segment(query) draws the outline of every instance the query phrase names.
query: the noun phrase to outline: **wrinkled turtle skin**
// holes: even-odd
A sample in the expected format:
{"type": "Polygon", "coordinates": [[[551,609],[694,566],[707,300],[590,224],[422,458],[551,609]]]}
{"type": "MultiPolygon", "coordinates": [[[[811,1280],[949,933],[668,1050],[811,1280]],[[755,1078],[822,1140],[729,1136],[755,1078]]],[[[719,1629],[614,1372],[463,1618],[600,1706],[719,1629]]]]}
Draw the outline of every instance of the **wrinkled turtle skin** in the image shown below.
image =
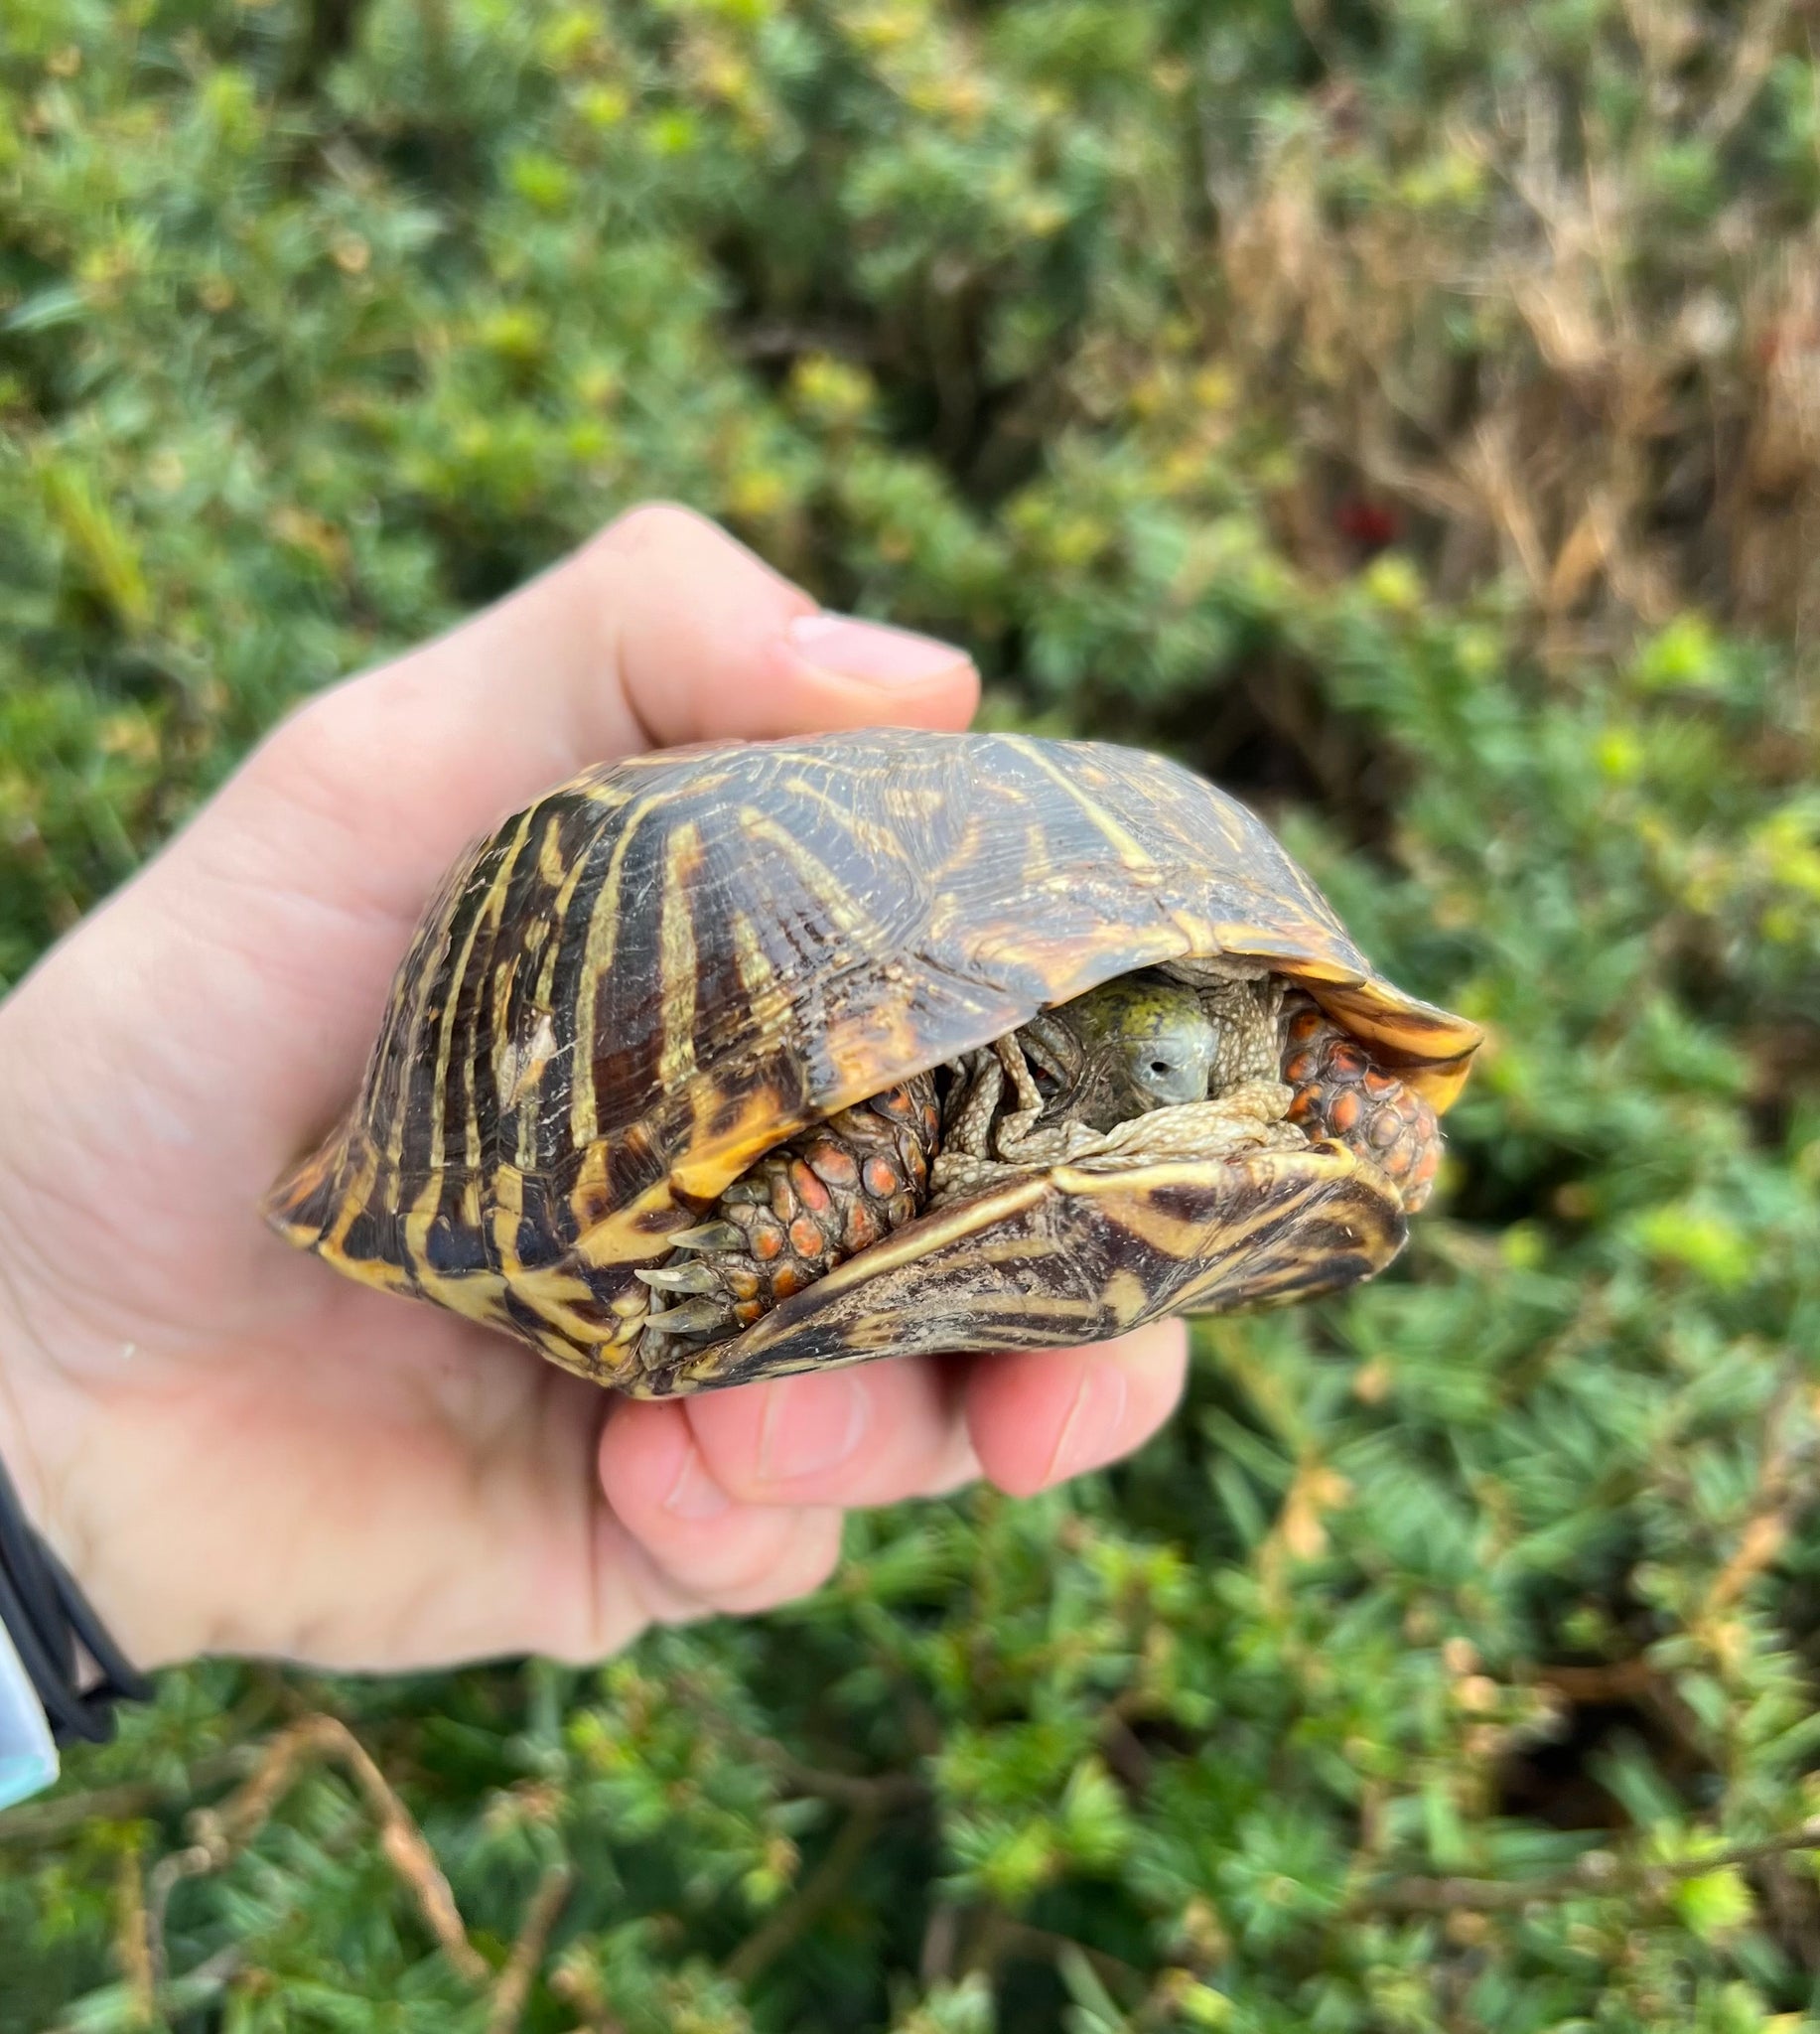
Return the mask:
{"type": "Polygon", "coordinates": [[[783,742],[701,745],[591,770],[510,818],[453,869],[402,960],[362,1087],[347,1118],[266,1204],[278,1231],[352,1278],[505,1329],[579,1375],[650,1397],[887,1354],[1055,1346],[1103,1338],[1165,1314],[1302,1297],[1368,1277],[1394,1256],[1435,1173],[1439,1127],[1480,1039],[1473,1025],[1400,992],[1372,969],[1303,872],[1249,810],[1178,765],[1128,748],[998,735],[876,730],[783,742]],[[1112,1129],[1105,1056],[1190,1036],[1188,1063],[1112,1129]]]}

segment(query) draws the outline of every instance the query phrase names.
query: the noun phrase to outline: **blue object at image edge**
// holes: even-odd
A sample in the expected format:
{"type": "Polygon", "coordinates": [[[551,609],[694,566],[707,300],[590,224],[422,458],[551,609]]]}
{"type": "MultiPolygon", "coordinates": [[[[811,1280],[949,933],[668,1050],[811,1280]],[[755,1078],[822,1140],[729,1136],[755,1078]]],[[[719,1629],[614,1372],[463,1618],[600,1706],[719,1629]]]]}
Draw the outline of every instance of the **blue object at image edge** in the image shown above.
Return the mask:
{"type": "Polygon", "coordinates": [[[9,1634],[0,1623],[0,1812],[54,1785],[60,1774],[60,1760],[45,1711],[9,1634]]]}

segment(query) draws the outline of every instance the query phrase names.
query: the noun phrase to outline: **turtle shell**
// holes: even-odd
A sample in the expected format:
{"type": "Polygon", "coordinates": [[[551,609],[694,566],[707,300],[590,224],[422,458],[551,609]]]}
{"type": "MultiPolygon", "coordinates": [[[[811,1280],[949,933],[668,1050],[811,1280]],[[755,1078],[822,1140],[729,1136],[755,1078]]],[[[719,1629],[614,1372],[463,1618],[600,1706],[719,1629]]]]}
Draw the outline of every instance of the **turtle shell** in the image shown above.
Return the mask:
{"type": "Polygon", "coordinates": [[[350,1115],[267,1204],[279,1231],[368,1284],[427,1297],[549,1343],[599,1341],[630,1265],[649,1262],[768,1148],[910,1075],[941,1065],[1120,973],[1178,960],[1260,962],[1301,986],[1440,1110],[1455,1097],[1480,1036],[1470,1023],[1402,993],[1375,971],[1307,877],[1248,808],[1170,760],[1114,745],[884,729],[770,743],[700,745],[594,769],[537,799],[468,854],[429,909],[398,971],[378,1042],[350,1115]]]}

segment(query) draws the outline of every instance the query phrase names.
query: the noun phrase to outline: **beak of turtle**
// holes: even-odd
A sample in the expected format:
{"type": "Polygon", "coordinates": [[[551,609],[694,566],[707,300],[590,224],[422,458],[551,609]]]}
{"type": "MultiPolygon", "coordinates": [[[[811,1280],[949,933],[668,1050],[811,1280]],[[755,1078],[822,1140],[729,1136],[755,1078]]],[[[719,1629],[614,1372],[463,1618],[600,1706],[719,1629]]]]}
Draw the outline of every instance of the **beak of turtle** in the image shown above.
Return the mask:
{"type": "Polygon", "coordinates": [[[1211,1043],[1199,1038],[1177,1040],[1152,1037],[1131,1052],[1128,1067],[1130,1081],[1147,1109],[1196,1102],[1206,1098],[1212,1061],[1211,1043]]]}

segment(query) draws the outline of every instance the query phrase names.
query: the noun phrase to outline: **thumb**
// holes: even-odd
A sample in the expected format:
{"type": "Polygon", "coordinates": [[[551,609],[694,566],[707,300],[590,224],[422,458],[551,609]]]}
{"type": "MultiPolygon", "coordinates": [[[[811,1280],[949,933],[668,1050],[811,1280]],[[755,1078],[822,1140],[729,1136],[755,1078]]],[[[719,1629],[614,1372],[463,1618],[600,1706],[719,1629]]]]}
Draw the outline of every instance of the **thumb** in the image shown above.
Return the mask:
{"type": "Polygon", "coordinates": [[[813,600],[705,518],[666,504],[636,508],[522,590],[399,660],[333,687],[281,726],[216,799],[194,832],[198,851],[221,844],[238,882],[262,864],[275,881],[313,870],[329,894],[358,897],[407,929],[453,856],[508,812],[587,766],[656,746],[720,738],[761,738],[877,724],[964,728],[977,702],[978,678],[964,651],[926,637],[817,613],[813,600]]]}
{"type": "Polygon", "coordinates": [[[763,738],[880,724],[956,728],[965,727],[977,703],[978,679],[967,654],[948,644],[878,623],[819,612],[804,593],[772,572],[712,524],[684,509],[659,505],[638,511],[611,529],[576,562],[591,579],[596,612],[616,619],[613,659],[628,704],[650,747],[729,737],[763,738]]]}

